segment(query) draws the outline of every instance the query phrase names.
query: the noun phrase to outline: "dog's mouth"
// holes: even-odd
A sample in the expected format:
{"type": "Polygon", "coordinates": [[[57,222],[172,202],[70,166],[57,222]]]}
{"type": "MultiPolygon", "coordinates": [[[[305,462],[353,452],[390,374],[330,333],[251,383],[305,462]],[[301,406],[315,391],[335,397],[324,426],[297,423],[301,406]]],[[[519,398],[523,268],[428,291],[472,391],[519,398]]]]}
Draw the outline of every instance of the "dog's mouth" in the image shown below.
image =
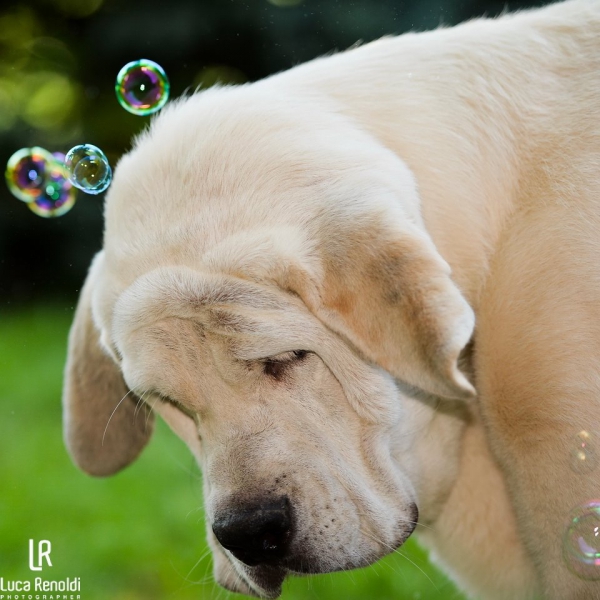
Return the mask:
{"type": "Polygon", "coordinates": [[[314,561],[302,560],[290,561],[290,564],[249,566],[241,564],[232,557],[227,557],[240,580],[241,586],[237,584],[236,589],[228,588],[232,591],[251,593],[261,598],[276,598],[281,595],[283,582],[290,575],[296,576],[320,574],[353,569],[367,566],[377,560],[381,556],[371,559],[360,560],[360,564],[348,563],[333,567],[331,565],[323,566],[314,561]]]}
{"type": "Polygon", "coordinates": [[[229,590],[257,596],[261,598],[276,598],[281,595],[283,582],[288,575],[304,575],[319,574],[356,569],[370,565],[402,546],[416,528],[418,516],[417,506],[412,504],[411,521],[402,523],[402,532],[391,545],[377,539],[369,534],[364,537],[372,541],[377,541],[368,549],[339,548],[340,555],[336,556],[331,550],[323,552],[320,556],[314,549],[311,553],[308,549],[292,552],[278,560],[263,564],[246,564],[233,553],[219,545],[219,551],[225,557],[228,564],[227,575],[218,577],[218,582],[229,590]]]}
{"type": "Polygon", "coordinates": [[[305,560],[296,560],[287,565],[260,565],[252,567],[241,564],[233,558],[228,556],[230,563],[240,579],[243,587],[237,586],[233,591],[251,593],[261,598],[277,598],[281,595],[283,582],[288,575],[296,576],[311,575],[350,570],[369,566],[387,554],[396,550],[404,543],[405,539],[394,546],[390,546],[387,552],[360,559],[356,561],[346,561],[333,566],[329,560],[324,566],[315,561],[305,560]],[[246,587],[250,589],[244,591],[246,587]]]}

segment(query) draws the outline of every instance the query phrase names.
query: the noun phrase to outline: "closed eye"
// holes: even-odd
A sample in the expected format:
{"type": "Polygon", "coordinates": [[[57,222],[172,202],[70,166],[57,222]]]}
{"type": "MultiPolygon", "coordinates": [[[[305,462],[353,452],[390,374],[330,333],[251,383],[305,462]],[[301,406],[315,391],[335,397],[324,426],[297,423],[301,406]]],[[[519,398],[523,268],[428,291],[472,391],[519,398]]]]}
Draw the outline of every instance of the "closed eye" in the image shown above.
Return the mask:
{"type": "Polygon", "coordinates": [[[288,369],[295,364],[305,359],[308,354],[308,351],[302,350],[298,350],[288,352],[271,357],[262,360],[264,374],[278,381],[282,379],[288,369]]]}

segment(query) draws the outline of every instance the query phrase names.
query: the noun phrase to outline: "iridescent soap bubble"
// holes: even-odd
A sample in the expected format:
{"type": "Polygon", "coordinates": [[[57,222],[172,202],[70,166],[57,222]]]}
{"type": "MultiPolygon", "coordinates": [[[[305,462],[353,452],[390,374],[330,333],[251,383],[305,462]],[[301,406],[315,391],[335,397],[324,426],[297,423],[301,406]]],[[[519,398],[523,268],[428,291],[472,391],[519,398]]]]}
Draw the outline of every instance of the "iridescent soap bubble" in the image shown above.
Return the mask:
{"type": "Polygon", "coordinates": [[[134,114],[142,116],[151,114],[161,109],[167,101],[169,96],[170,84],[166,74],[162,67],[151,60],[141,59],[127,64],[120,70],[117,76],[115,87],[117,98],[122,107],[134,114]]]}
{"type": "Polygon", "coordinates": [[[598,457],[597,436],[593,433],[586,430],[581,430],[575,437],[572,444],[570,456],[570,464],[573,471],[579,474],[586,474],[590,473],[596,469],[598,465],[598,457]]]}
{"type": "Polygon", "coordinates": [[[24,202],[31,202],[42,193],[44,183],[45,173],[48,165],[55,161],[54,157],[47,151],[40,147],[34,147],[30,148],[24,148],[14,153],[10,158],[7,164],[5,175],[8,187],[13,195],[24,202]]]}
{"type": "Polygon", "coordinates": [[[563,538],[563,554],[566,564],[570,571],[582,579],[591,580],[600,580],[600,500],[592,500],[572,511],[570,522],[563,538]]]}
{"type": "Polygon", "coordinates": [[[68,171],[70,181],[74,186],[88,194],[99,194],[105,191],[108,187],[112,179],[112,171],[107,158],[103,152],[97,147],[91,144],[84,144],[76,146],[69,150],[65,157],[65,165],[68,171]]]}
{"type": "Polygon", "coordinates": [[[39,216],[47,218],[58,217],[63,215],[69,211],[74,206],[77,195],[76,189],[72,185],[68,178],[68,172],[63,163],[56,160],[48,164],[41,193],[40,195],[27,205],[33,212],[39,216]]]}

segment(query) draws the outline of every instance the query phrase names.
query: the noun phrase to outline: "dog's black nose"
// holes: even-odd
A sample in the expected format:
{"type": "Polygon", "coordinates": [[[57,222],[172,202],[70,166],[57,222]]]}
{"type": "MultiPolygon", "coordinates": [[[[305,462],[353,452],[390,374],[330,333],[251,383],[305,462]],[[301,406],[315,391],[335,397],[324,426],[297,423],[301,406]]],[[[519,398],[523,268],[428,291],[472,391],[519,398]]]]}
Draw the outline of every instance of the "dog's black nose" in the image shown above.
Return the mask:
{"type": "Polygon", "coordinates": [[[286,496],[274,502],[260,503],[248,505],[218,514],[213,522],[212,529],[219,543],[233,554],[237,559],[250,566],[275,563],[284,557],[291,535],[291,519],[289,502],[286,496]]]}

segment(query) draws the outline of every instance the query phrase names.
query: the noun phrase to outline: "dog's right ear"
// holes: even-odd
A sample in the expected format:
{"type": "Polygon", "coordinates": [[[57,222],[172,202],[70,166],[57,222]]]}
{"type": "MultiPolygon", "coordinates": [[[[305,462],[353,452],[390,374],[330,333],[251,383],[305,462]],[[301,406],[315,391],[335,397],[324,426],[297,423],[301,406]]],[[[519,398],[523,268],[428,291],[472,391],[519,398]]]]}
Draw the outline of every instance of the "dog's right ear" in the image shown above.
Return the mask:
{"type": "Polygon", "coordinates": [[[92,317],[91,302],[94,285],[103,260],[101,253],[95,258],[80,296],[69,338],[67,363],[65,371],[63,395],[63,423],[65,443],[73,460],[83,471],[95,476],[111,475],[125,467],[135,460],[151,437],[154,424],[153,415],[145,404],[137,405],[138,399],[130,393],[114,360],[102,349],[99,339],[99,332],[92,317]]]}
{"type": "Polygon", "coordinates": [[[474,329],[474,312],[451,277],[450,267],[438,252],[430,237],[423,229],[408,221],[383,223],[364,219],[364,223],[337,224],[336,235],[325,236],[313,253],[321,258],[319,269],[312,268],[312,272],[301,263],[289,263],[286,269],[281,269],[278,284],[284,289],[294,292],[327,327],[351,342],[367,360],[385,369],[395,378],[430,394],[453,399],[468,399],[475,395],[475,389],[459,368],[459,356],[470,340],[474,329]]]}

